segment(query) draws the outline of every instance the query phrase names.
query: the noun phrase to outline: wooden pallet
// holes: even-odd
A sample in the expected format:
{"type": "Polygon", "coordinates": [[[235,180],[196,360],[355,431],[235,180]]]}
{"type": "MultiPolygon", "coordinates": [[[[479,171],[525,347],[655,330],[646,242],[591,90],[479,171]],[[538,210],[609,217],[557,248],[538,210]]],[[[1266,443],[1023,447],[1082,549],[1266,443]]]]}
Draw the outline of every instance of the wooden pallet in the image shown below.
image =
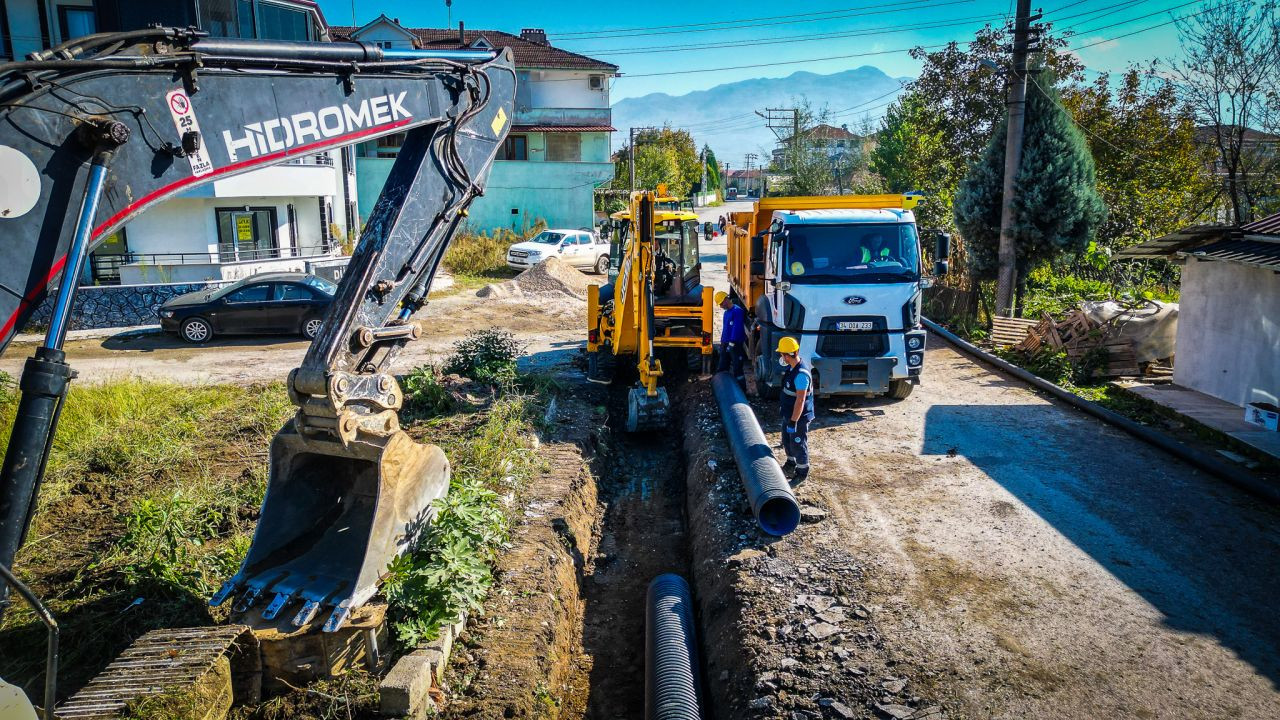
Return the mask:
{"type": "Polygon", "coordinates": [[[992,339],[996,346],[1017,346],[1027,338],[1029,332],[1038,324],[1037,320],[997,316],[993,318],[992,339]]]}
{"type": "Polygon", "coordinates": [[[1066,349],[1068,359],[1074,364],[1081,362],[1092,352],[1101,349],[1107,353],[1107,360],[1105,365],[1094,371],[1095,377],[1112,378],[1126,376],[1138,376],[1142,375],[1131,341],[1119,338],[1095,338],[1083,337],[1068,345],[1066,349]]]}

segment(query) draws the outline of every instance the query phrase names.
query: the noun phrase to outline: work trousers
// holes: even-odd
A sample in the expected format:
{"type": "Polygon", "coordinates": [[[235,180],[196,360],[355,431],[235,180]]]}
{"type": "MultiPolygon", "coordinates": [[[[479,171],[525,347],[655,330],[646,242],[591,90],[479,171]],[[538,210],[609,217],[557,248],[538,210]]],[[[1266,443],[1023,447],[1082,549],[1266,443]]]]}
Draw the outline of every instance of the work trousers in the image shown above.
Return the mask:
{"type": "Polygon", "coordinates": [[[744,343],[721,343],[717,371],[731,371],[732,375],[740,386],[745,386],[744,366],[747,360],[744,343]]]}
{"type": "Polygon", "coordinates": [[[807,469],[809,465],[809,453],[807,443],[807,434],[809,426],[814,417],[813,415],[805,414],[796,422],[794,432],[788,432],[787,427],[790,423],[790,411],[783,413],[783,429],[782,433],[783,447],[787,458],[795,462],[797,469],[807,469]]]}

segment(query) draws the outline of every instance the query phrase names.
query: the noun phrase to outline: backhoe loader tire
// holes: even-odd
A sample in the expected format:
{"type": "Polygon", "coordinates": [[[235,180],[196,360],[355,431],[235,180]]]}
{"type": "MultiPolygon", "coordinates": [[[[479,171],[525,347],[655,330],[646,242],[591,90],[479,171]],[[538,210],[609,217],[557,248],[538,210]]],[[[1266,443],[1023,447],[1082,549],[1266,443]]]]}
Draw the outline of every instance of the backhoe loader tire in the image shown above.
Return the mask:
{"type": "Polygon", "coordinates": [[[908,380],[891,380],[890,387],[887,396],[896,400],[903,400],[910,396],[914,388],[914,384],[908,380]]]}

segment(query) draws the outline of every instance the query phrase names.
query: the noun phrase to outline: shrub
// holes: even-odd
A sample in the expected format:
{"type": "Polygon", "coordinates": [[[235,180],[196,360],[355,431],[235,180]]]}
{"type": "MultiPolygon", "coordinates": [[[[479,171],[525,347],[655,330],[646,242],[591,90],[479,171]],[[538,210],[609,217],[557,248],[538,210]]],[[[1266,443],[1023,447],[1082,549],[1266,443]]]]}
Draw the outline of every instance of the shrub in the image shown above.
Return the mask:
{"type": "Polygon", "coordinates": [[[404,379],[405,399],[402,415],[412,419],[425,419],[446,414],[453,410],[455,406],[454,398],[442,383],[439,373],[433,365],[422,365],[409,373],[404,379]]]}
{"type": "Polygon", "coordinates": [[[487,330],[473,331],[459,342],[453,355],[446,362],[443,372],[461,375],[478,382],[499,385],[511,384],[517,377],[517,359],[523,348],[510,331],[491,328],[487,330]]]}
{"type": "Polygon", "coordinates": [[[545,228],[545,224],[540,221],[520,233],[504,228],[497,228],[488,233],[460,233],[450,244],[443,259],[444,266],[455,275],[507,276],[511,274],[511,270],[506,263],[506,252],[510,245],[531,238],[545,228]]]}

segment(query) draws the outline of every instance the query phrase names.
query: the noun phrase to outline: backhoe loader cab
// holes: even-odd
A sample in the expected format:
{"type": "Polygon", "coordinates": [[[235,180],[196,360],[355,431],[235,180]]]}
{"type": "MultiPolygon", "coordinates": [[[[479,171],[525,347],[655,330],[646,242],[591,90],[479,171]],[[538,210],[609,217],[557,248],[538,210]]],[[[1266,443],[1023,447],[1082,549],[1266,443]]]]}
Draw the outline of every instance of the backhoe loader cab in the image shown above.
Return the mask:
{"type": "Polygon", "coordinates": [[[666,390],[658,386],[664,370],[656,354],[659,348],[676,348],[700,353],[704,370],[709,368],[714,311],[711,288],[701,285],[697,216],[686,210],[663,208],[662,203],[678,202],[644,190],[632,194],[630,208],[612,215],[609,282],[602,286],[590,285],[588,292],[588,329],[589,379],[595,382],[612,382],[617,356],[634,363],[640,378],[628,397],[627,430],[632,432],[661,426],[665,423],[669,407],[666,390]]]}

